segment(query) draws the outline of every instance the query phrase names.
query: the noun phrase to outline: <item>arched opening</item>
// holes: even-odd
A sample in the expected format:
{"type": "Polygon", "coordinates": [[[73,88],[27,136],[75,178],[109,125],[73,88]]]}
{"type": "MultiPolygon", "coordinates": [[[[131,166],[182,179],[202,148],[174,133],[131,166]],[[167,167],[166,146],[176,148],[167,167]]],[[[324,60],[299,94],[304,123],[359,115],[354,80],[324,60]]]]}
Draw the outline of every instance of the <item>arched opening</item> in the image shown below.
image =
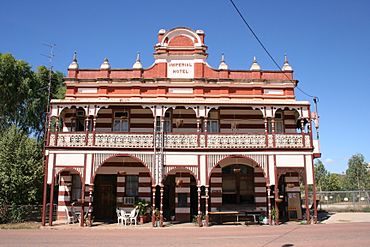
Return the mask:
{"type": "Polygon", "coordinates": [[[254,168],[249,166],[238,164],[233,164],[222,168],[222,196],[223,206],[232,206],[236,204],[241,205],[250,205],[254,204],[255,199],[254,182],[254,168]]]}
{"type": "Polygon", "coordinates": [[[86,202],[83,203],[82,197],[83,195],[83,187],[82,178],[79,172],[73,169],[67,169],[62,170],[57,173],[55,177],[54,192],[53,199],[54,197],[54,203],[57,204],[57,219],[67,219],[67,211],[81,212],[83,206],[88,206],[86,202]]]}
{"type": "Polygon", "coordinates": [[[250,107],[221,107],[218,109],[213,109],[209,111],[208,115],[207,124],[207,128],[209,133],[236,133],[253,134],[264,133],[265,129],[264,125],[264,121],[262,113],[259,109],[253,109],[250,107]]]}
{"type": "Polygon", "coordinates": [[[139,133],[153,133],[153,115],[150,109],[139,106],[110,106],[108,107],[99,109],[96,119],[96,124],[95,129],[97,133],[102,133],[119,132],[124,133],[128,132],[139,133]]]}
{"type": "Polygon", "coordinates": [[[132,209],[138,200],[144,200],[151,204],[151,197],[152,199],[151,189],[152,181],[149,169],[138,159],[130,156],[115,156],[106,160],[97,170],[94,177],[93,212],[95,219],[107,222],[116,222],[116,208],[132,209]]]}
{"type": "Polygon", "coordinates": [[[163,212],[164,220],[166,221],[187,222],[191,222],[194,216],[198,214],[198,196],[196,179],[190,171],[185,169],[176,168],[169,173],[165,178],[163,183],[164,187],[163,204],[163,212]]]}
{"type": "MultiPolygon", "coordinates": [[[[76,107],[74,106],[70,108],[64,108],[60,114],[59,124],[60,128],[60,131],[65,132],[82,132],[86,130],[86,120],[85,122],[86,118],[85,110],[81,107],[76,107]]],[[[90,129],[91,125],[88,121],[89,126],[88,127],[90,129]]]]}
{"type": "Polygon", "coordinates": [[[213,169],[210,178],[210,211],[231,211],[229,210],[238,211],[253,211],[260,212],[265,214],[267,211],[267,198],[266,179],[263,171],[256,162],[251,159],[244,157],[229,157],[220,161],[213,169]]]}

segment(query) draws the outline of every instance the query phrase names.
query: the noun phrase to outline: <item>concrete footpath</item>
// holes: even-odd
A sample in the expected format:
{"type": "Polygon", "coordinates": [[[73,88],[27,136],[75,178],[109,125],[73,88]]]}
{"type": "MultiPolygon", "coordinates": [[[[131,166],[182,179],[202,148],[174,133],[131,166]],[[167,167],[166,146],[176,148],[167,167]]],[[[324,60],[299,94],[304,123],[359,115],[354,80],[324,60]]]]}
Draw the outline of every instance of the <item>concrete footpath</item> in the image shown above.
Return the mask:
{"type": "Polygon", "coordinates": [[[320,222],[324,224],[344,223],[351,223],[370,222],[370,213],[356,212],[342,212],[338,213],[329,213],[327,219],[324,219],[320,222]]]}
{"type": "MultiPolygon", "coordinates": [[[[339,213],[329,213],[319,214],[319,224],[326,224],[349,223],[359,223],[363,222],[366,223],[370,223],[370,213],[355,212],[345,213],[341,212],[339,213]]],[[[153,228],[151,223],[147,223],[143,225],[131,226],[124,226],[113,223],[109,224],[101,222],[94,222],[92,229],[142,229],[153,228]]],[[[80,228],[78,223],[66,225],[64,221],[56,221],[51,228],[54,229],[76,229],[80,228]]],[[[166,221],[165,228],[198,228],[197,224],[191,223],[186,223],[172,224],[166,221]]],[[[237,224],[228,224],[216,225],[210,226],[213,228],[223,227],[238,226],[245,227],[245,225],[242,221],[237,224]]],[[[303,222],[287,222],[286,225],[298,225],[303,222]]],[[[247,225],[250,227],[258,227],[261,225],[247,225]]],[[[50,226],[45,226],[44,229],[50,229],[50,226]]]]}

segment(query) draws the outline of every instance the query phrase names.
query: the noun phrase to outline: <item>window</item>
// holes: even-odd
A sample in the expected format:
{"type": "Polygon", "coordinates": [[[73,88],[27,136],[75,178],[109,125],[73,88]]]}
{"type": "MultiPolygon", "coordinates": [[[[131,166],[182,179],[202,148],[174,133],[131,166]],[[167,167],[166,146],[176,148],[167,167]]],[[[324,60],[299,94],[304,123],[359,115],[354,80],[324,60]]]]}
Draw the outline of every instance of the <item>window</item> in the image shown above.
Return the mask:
{"type": "Polygon", "coordinates": [[[283,118],[282,112],[277,112],[275,115],[275,132],[278,133],[284,133],[284,129],[283,118]]]}
{"type": "Polygon", "coordinates": [[[85,130],[84,117],[84,110],[83,110],[80,109],[76,111],[76,117],[74,125],[72,122],[72,126],[76,127],[75,128],[75,131],[83,131],[85,130]]]}
{"type": "Polygon", "coordinates": [[[127,176],[126,177],[126,196],[131,197],[137,197],[138,195],[138,189],[139,185],[138,180],[138,176],[136,175],[129,175],[127,176]]]}
{"type": "Polygon", "coordinates": [[[165,114],[163,130],[165,132],[171,132],[172,128],[172,116],[171,112],[166,112],[165,114]]]}
{"type": "Polygon", "coordinates": [[[81,199],[82,188],[81,179],[79,175],[77,174],[72,174],[72,180],[71,197],[71,203],[72,201],[76,201],[80,199],[81,199]]]}
{"type": "Polygon", "coordinates": [[[178,193],[178,207],[188,207],[187,202],[187,194],[185,193],[178,193]]]}
{"type": "Polygon", "coordinates": [[[207,129],[209,133],[218,133],[219,131],[219,112],[214,110],[209,112],[209,118],[207,124],[207,129]]]}
{"type": "Polygon", "coordinates": [[[128,120],[128,112],[126,111],[116,111],[115,113],[114,111],[113,129],[113,131],[124,132],[128,132],[129,127],[128,120]]]}
{"type": "Polygon", "coordinates": [[[219,121],[217,120],[209,120],[208,123],[208,132],[211,133],[215,133],[219,132],[219,121]]]}

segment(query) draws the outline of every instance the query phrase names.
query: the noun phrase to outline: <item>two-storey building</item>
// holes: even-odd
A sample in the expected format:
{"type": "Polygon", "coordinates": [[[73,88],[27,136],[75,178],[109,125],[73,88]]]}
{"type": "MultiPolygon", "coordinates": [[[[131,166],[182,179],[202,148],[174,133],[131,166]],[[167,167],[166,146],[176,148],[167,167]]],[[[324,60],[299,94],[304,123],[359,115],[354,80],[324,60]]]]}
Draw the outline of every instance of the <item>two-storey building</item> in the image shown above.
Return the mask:
{"type": "MultiPolygon", "coordinates": [[[[161,220],[191,221],[195,215],[200,220],[202,214],[208,221],[213,212],[237,211],[241,214],[251,212],[258,212],[272,218],[277,211],[277,218],[302,219],[300,183],[304,185],[306,193],[305,203],[308,210],[308,186],[314,182],[313,159],[319,156],[318,141],[313,139],[311,104],[307,101],[298,101],[295,96],[295,88],[298,82],[293,77],[293,70],[286,58],[281,70],[273,71],[262,70],[255,57],[248,70],[230,70],[223,57],[218,68],[213,68],[207,64],[207,47],[204,42],[205,32],[181,27],[167,31],[162,29],[158,33],[158,42],[155,46],[154,63],[148,68],[143,68],[139,55],[131,69],[113,69],[106,58],[98,69],[80,69],[76,55],[70,65],[65,82],[67,88],[65,99],[60,100],[52,99],[46,151],[46,184],[52,185],[49,192],[45,184],[44,197],[49,193],[51,204],[57,199],[58,217],[65,217],[65,211],[75,200],[83,212],[89,211],[96,220],[115,219],[115,208],[120,207],[130,207],[139,199],[144,199],[160,211],[161,220]]],[[[44,223],[46,204],[44,200],[44,223]]]]}

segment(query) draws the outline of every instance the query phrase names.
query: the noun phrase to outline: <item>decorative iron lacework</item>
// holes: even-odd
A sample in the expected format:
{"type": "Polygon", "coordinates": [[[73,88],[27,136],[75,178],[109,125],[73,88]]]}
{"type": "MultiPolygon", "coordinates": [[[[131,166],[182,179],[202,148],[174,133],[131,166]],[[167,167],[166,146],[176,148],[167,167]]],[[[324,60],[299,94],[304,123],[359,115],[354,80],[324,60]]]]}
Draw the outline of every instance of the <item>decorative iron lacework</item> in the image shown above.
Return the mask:
{"type": "Polygon", "coordinates": [[[49,145],[50,146],[54,146],[55,144],[55,134],[50,134],[49,145]]]}
{"type": "Polygon", "coordinates": [[[57,146],[78,147],[85,146],[86,146],[86,134],[84,133],[59,133],[58,136],[57,146]]]}
{"type": "Polygon", "coordinates": [[[132,134],[134,133],[126,134],[121,134],[115,133],[103,134],[97,133],[95,139],[95,146],[102,147],[115,147],[138,148],[153,148],[153,135],[151,134],[132,134]]]}
{"type": "MultiPolygon", "coordinates": [[[[260,168],[264,171],[265,175],[267,174],[267,160],[268,156],[263,154],[250,154],[252,155],[245,154],[234,156],[239,158],[244,157],[251,159],[257,163],[260,168]]],[[[218,155],[208,155],[208,160],[207,164],[208,168],[208,176],[210,176],[212,170],[214,166],[215,166],[222,160],[228,157],[234,157],[229,155],[231,154],[220,154],[218,155]]]]}
{"type": "Polygon", "coordinates": [[[266,146],[266,137],[263,133],[263,135],[254,134],[256,135],[239,134],[227,135],[215,135],[209,134],[207,138],[208,148],[218,148],[222,149],[227,148],[225,149],[232,148],[261,148],[266,146]]]}
{"type": "Polygon", "coordinates": [[[297,148],[303,147],[303,140],[302,135],[290,134],[292,135],[286,134],[276,134],[275,137],[276,148],[286,148],[299,147],[297,148]]]}
{"type": "Polygon", "coordinates": [[[171,134],[167,134],[164,136],[164,140],[165,148],[197,148],[198,146],[197,135],[195,134],[191,135],[171,134]]]}

